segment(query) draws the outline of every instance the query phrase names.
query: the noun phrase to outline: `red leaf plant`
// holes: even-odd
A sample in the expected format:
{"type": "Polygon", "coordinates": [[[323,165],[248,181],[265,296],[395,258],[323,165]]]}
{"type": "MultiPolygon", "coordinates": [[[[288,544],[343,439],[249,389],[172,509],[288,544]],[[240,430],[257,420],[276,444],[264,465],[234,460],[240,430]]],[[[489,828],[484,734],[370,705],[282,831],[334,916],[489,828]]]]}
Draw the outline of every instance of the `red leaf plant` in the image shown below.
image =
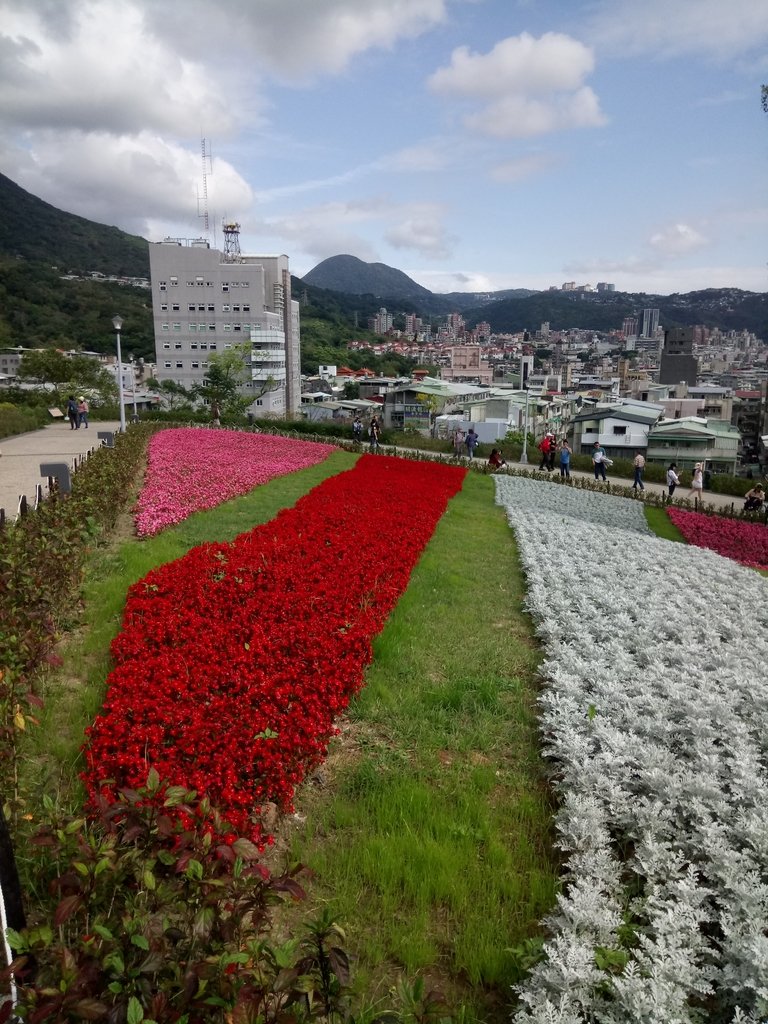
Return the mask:
{"type": "Polygon", "coordinates": [[[762,524],[699,513],[676,508],[668,508],[668,516],[689,544],[710,549],[743,565],[768,570],[768,528],[762,524]]]}
{"type": "Polygon", "coordinates": [[[149,536],[186,519],[194,512],[215,507],[225,501],[243,494],[272,479],[321,462],[334,450],[335,446],[277,436],[200,428],[175,428],[161,431],[154,435],[148,444],[148,464],[144,485],[136,505],[134,516],[137,533],[141,536],[149,536]]]}
{"type": "Polygon", "coordinates": [[[290,811],[295,787],[324,757],[336,720],[362,685],[364,671],[372,657],[372,643],[406,586],[412,570],[452,496],[461,488],[466,469],[367,454],[349,471],[329,478],[271,521],[227,543],[208,543],[157,569],[129,589],[122,631],[112,644],[114,661],[103,709],[87,733],[85,780],[91,803],[113,799],[121,787],[140,788],[154,767],[165,785],[193,788],[202,806],[172,808],[190,826],[214,832],[214,810],[239,833],[262,845],[272,841],[259,819],[259,807],[269,802],[290,811]]]}

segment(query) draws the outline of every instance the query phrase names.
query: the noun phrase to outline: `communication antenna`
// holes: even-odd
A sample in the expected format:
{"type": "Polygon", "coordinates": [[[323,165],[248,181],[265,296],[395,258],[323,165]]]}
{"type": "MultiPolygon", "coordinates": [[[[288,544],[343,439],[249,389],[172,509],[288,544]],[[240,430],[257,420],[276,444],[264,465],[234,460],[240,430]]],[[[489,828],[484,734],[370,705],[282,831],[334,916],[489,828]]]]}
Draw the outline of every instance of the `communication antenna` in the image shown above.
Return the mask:
{"type": "Polygon", "coordinates": [[[224,250],[223,261],[227,263],[242,263],[242,258],[239,239],[240,223],[225,220],[222,225],[222,229],[224,234],[224,250]]]}
{"type": "Polygon", "coordinates": [[[208,200],[208,185],[207,180],[209,175],[212,174],[212,156],[210,150],[207,146],[207,142],[205,138],[201,138],[201,145],[202,169],[202,196],[198,193],[198,217],[203,218],[205,235],[209,236],[210,230],[208,200]]]}

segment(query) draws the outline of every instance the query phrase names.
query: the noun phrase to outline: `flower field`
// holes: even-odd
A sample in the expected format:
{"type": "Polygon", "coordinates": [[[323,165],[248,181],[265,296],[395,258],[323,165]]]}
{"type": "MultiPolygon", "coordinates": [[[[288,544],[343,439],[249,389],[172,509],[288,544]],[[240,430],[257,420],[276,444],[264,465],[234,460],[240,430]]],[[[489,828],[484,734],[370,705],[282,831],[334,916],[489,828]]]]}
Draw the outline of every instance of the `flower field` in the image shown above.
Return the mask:
{"type": "Polygon", "coordinates": [[[768,529],[764,524],[713,516],[676,508],[668,508],[668,516],[689,544],[709,549],[747,566],[768,570],[768,529]]]}
{"type": "Polygon", "coordinates": [[[157,432],[149,442],[146,478],[133,515],[138,536],[152,536],[171,525],[181,522],[194,512],[214,507],[276,477],[321,462],[335,446],[277,436],[198,428],[174,428],[157,432]]]}
{"type": "MultiPolygon", "coordinates": [[[[362,456],[353,469],[325,481],[271,521],[227,543],[208,543],[149,573],[129,590],[122,631],[113,644],[114,665],[102,711],[88,732],[84,778],[91,798],[112,798],[117,787],[140,787],[153,767],[167,787],[186,786],[208,800],[230,825],[260,845],[270,840],[259,822],[259,808],[268,802],[289,809],[295,787],[323,757],[337,717],[362,684],[364,670],[371,657],[371,643],[407,584],[409,576],[451,497],[461,488],[466,469],[378,456],[362,456]]],[[[205,828],[215,831],[213,815],[198,807],[205,828]]],[[[163,790],[159,796],[174,804],[173,791],[163,790]]]]}
{"type": "Polygon", "coordinates": [[[497,498],[516,533],[528,582],[528,604],[545,652],[541,706],[543,743],[562,802],[557,821],[559,844],[567,858],[566,886],[550,919],[546,955],[519,990],[523,1005],[515,1021],[615,1024],[635,1022],[764,1021],[768,1010],[768,721],[766,580],[751,571],[701,548],[683,547],[645,534],[640,503],[628,501],[613,524],[593,520],[581,493],[521,478],[497,477],[497,498]]]}

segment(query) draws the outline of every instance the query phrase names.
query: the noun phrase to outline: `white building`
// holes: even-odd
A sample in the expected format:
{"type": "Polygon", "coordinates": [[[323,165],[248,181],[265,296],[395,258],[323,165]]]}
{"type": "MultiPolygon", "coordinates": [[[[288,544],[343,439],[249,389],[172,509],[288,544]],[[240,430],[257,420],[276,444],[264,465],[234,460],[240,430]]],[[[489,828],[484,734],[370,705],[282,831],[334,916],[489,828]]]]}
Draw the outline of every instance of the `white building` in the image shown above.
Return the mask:
{"type": "Polygon", "coordinates": [[[301,403],[299,303],[291,299],[291,281],[287,255],[240,255],[237,224],[225,226],[227,253],[212,249],[206,239],[167,239],[149,246],[154,328],[158,381],[172,380],[185,387],[204,382],[211,353],[221,353],[244,342],[249,348],[242,394],[253,398],[260,411],[297,415],[301,403]]]}

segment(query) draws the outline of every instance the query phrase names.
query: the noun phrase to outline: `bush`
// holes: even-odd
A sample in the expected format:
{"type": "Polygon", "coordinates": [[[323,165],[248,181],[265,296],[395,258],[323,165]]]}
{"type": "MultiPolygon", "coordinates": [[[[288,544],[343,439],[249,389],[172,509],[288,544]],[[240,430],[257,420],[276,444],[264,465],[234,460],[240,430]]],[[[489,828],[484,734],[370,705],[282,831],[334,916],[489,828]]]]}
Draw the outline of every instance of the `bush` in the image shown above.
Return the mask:
{"type": "Polygon", "coordinates": [[[21,406],[8,402],[0,402],[0,438],[6,438],[35,430],[51,422],[51,417],[45,406],[21,406]]]}

